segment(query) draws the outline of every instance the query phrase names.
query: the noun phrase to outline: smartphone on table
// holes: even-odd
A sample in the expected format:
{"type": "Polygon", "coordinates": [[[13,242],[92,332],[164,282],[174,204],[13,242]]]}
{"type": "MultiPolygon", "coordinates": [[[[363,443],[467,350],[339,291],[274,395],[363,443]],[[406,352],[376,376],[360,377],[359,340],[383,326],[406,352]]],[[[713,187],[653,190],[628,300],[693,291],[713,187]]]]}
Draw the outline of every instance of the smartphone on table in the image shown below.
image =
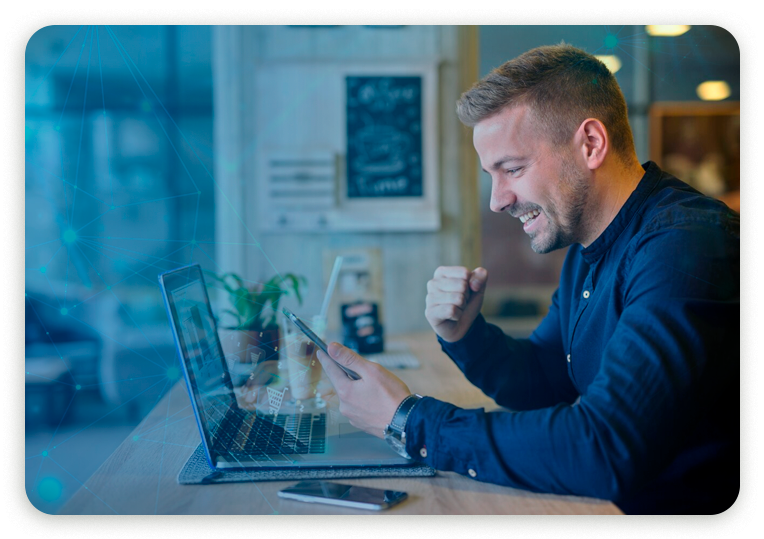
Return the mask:
{"type": "Polygon", "coordinates": [[[398,491],[386,490],[342,484],[323,481],[304,481],[280,491],[277,495],[282,498],[312,503],[320,503],[361,509],[380,510],[386,509],[401,502],[408,497],[407,493],[398,491]]]}

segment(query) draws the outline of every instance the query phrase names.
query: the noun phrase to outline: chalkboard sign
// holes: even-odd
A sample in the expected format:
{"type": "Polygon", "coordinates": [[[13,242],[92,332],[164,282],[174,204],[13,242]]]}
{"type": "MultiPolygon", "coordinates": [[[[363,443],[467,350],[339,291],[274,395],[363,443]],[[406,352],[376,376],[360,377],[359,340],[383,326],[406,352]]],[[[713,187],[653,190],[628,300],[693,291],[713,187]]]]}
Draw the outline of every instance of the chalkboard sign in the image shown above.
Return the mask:
{"type": "Polygon", "coordinates": [[[422,93],[422,76],[346,76],[347,198],[414,197],[423,197],[422,93]]]}

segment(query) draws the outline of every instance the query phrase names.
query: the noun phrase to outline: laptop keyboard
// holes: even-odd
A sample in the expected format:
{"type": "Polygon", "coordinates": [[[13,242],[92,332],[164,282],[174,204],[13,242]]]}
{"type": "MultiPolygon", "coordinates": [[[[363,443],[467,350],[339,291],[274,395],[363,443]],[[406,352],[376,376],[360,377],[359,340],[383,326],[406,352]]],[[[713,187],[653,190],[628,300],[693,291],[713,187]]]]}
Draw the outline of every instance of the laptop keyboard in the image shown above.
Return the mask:
{"type": "Polygon", "coordinates": [[[285,449],[286,454],[296,453],[301,454],[309,453],[318,454],[325,452],[326,423],[326,413],[319,414],[307,414],[281,415],[277,417],[275,423],[283,429],[284,437],[280,443],[285,449]]]}
{"type": "Polygon", "coordinates": [[[275,420],[265,419],[251,413],[229,415],[214,435],[214,444],[226,447],[231,455],[249,458],[266,458],[273,455],[318,454],[325,452],[326,423],[326,414],[285,414],[276,416],[275,420]]]}

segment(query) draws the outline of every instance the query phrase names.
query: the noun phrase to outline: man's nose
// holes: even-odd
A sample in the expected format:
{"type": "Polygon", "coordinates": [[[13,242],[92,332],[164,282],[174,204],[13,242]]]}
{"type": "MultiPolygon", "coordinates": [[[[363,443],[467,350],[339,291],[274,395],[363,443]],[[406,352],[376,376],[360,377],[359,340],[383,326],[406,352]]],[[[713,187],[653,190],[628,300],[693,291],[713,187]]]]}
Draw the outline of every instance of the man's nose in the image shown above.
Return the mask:
{"type": "Polygon", "coordinates": [[[492,187],[490,204],[490,208],[493,212],[500,213],[504,212],[506,208],[512,205],[516,202],[517,198],[511,190],[505,185],[501,185],[501,182],[494,179],[492,181],[492,187]]]}

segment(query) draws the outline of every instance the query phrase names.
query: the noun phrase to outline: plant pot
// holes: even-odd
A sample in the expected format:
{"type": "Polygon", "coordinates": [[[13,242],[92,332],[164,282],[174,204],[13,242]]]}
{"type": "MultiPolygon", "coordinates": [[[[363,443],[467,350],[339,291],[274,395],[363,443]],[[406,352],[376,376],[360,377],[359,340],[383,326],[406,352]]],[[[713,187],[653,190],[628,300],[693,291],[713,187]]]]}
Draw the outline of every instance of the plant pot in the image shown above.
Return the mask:
{"type": "Polygon", "coordinates": [[[280,356],[279,350],[280,346],[280,332],[278,328],[262,331],[241,330],[232,328],[220,328],[219,333],[224,353],[230,364],[234,359],[233,355],[238,359],[238,363],[243,364],[252,363],[256,364],[263,361],[278,360],[280,356]]]}

